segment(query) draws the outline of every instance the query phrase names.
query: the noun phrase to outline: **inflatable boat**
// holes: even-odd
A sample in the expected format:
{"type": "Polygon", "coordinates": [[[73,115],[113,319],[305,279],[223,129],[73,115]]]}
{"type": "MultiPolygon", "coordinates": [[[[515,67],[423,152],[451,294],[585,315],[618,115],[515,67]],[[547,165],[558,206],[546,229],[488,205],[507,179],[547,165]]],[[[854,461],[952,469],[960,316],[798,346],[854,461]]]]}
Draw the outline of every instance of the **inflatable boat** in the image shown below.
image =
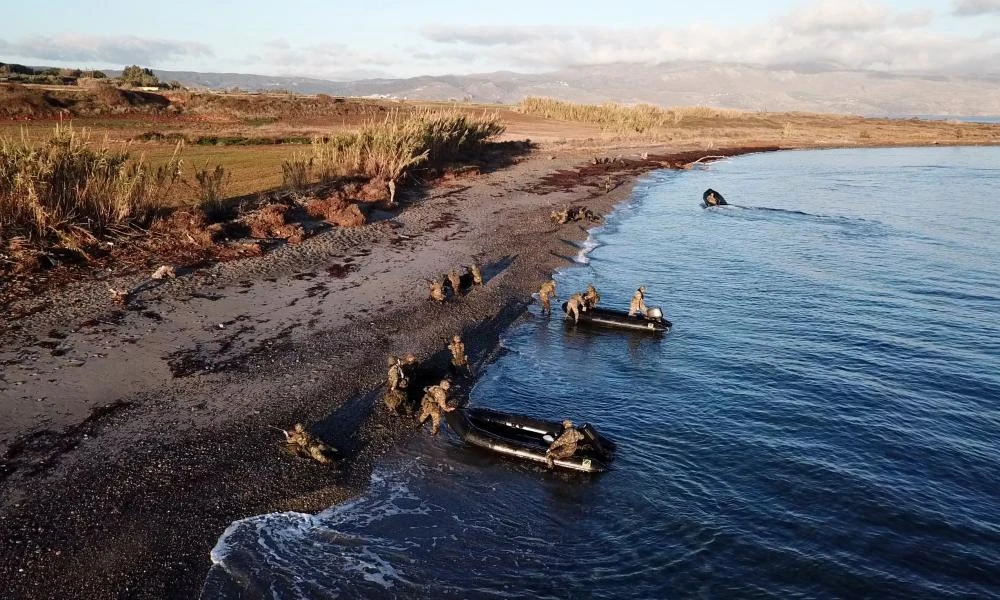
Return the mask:
{"type": "Polygon", "coordinates": [[[709,187],[703,194],[703,202],[702,206],[706,208],[714,206],[724,206],[728,204],[722,195],[709,187]]]}
{"type": "MultiPolygon", "coordinates": [[[[673,325],[669,320],[662,317],[662,313],[659,308],[649,308],[646,315],[640,314],[629,316],[628,311],[598,307],[580,312],[578,324],[582,324],[656,333],[668,333],[673,325]]],[[[567,303],[563,302],[562,307],[563,312],[567,313],[567,303]]]]}
{"type": "MultiPolygon", "coordinates": [[[[563,428],[561,423],[483,408],[462,408],[444,414],[449,426],[465,443],[501,454],[545,464],[547,447],[561,434],[563,428]]],[[[608,471],[615,449],[615,444],[598,434],[592,426],[584,424],[576,428],[584,435],[584,440],[579,442],[577,452],[572,457],[554,460],[554,466],[564,469],[592,473],[608,471]]]]}

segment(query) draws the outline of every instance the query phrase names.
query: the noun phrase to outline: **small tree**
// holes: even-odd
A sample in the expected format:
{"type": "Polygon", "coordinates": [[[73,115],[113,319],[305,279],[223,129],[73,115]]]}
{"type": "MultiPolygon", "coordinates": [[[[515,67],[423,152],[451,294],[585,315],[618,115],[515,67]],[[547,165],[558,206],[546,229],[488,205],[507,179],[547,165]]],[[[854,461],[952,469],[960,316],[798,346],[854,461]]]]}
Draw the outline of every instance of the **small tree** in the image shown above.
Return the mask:
{"type": "Polygon", "coordinates": [[[123,69],[121,79],[123,83],[135,87],[154,87],[159,85],[158,77],[148,68],[143,68],[137,65],[131,65],[123,69]]]}

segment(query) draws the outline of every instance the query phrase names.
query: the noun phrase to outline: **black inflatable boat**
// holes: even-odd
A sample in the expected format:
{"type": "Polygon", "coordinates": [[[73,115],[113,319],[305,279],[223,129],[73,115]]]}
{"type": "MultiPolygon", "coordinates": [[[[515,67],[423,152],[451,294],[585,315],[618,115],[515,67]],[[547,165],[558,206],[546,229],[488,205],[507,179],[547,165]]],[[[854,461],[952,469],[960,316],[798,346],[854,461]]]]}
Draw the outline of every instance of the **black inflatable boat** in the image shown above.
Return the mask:
{"type": "Polygon", "coordinates": [[[714,206],[724,206],[728,204],[722,195],[709,187],[703,194],[703,202],[702,206],[706,208],[714,206]]]}
{"type": "MultiPolygon", "coordinates": [[[[487,450],[544,464],[546,451],[549,445],[562,432],[563,424],[484,408],[464,408],[445,413],[447,423],[464,442],[487,450]]],[[[594,473],[608,470],[616,445],[598,434],[592,426],[586,424],[576,427],[584,436],[575,454],[567,459],[554,460],[555,466],[565,469],[594,473]]]]}
{"type": "MultiPolygon", "coordinates": [[[[598,307],[584,311],[580,311],[578,324],[584,324],[655,333],[666,333],[670,331],[673,323],[662,317],[639,315],[628,316],[628,311],[598,307]]],[[[566,314],[567,303],[563,302],[562,309],[566,314]]],[[[660,309],[650,309],[657,312],[660,309]]]]}

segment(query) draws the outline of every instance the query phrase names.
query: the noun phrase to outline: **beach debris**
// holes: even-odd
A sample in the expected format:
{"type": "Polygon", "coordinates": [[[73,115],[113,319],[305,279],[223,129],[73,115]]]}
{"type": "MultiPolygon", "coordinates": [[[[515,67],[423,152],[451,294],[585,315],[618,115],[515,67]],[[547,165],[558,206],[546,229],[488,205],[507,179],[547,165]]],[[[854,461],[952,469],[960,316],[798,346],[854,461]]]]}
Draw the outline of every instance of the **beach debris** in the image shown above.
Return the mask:
{"type": "Polygon", "coordinates": [[[430,288],[430,299],[440,302],[444,302],[446,299],[443,283],[441,280],[428,280],[430,288]]]}
{"type": "Polygon", "coordinates": [[[122,306],[126,305],[129,299],[130,291],[126,289],[118,289],[113,287],[108,289],[111,296],[111,300],[117,305],[122,306]]]}
{"type": "Polygon", "coordinates": [[[553,221],[559,224],[565,224],[571,222],[586,220],[597,223],[601,222],[601,217],[586,207],[576,205],[567,206],[562,210],[552,211],[550,216],[553,221]]]}
{"type": "Polygon", "coordinates": [[[307,431],[302,423],[296,423],[291,431],[271,426],[273,428],[283,432],[286,442],[294,452],[300,456],[312,459],[322,464],[330,464],[332,461],[330,455],[338,451],[335,448],[325,443],[314,436],[307,431]]]}
{"type": "Polygon", "coordinates": [[[174,267],[169,265],[162,265],[153,272],[151,276],[152,279],[160,280],[161,279],[171,279],[176,278],[176,271],[174,267]]]}

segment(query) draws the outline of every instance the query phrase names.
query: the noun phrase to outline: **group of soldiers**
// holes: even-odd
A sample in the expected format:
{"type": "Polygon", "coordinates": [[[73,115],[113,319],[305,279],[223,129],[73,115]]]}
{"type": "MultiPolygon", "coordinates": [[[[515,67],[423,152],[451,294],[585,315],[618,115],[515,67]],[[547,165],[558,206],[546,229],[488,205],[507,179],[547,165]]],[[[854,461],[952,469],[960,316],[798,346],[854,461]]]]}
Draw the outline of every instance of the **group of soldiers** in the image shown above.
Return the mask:
{"type": "Polygon", "coordinates": [[[586,220],[592,222],[597,223],[601,222],[601,217],[586,207],[575,205],[565,207],[561,210],[555,210],[551,212],[551,219],[558,224],[565,224],[570,222],[586,220]]]}
{"type": "MultiPolygon", "coordinates": [[[[390,410],[402,415],[412,415],[415,411],[409,400],[409,389],[416,376],[418,361],[412,353],[407,353],[402,359],[391,355],[388,359],[389,368],[384,399],[385,403],[390,410]]],[[[432,423],[432,435],[438,434],[443,413],[450,412],[455,408],[448,403],[448,395],[451,389],[451,380],[445,377],[436,384],[424,388],[424,393],[420,401],[417,419],[418,426],[422,426],[429,418],[432,423]]],[[[464,375],[470,372],[469,362],[464,343],[459,335],[454,335],[448,345],[451,356],[450,364],[452,372],[456,375],[464,375]]]]}
{"type": "MultiPolygon", "coordinates": [[[[566,304],[566,312],[568,317],[572,317],[576,324],[579,320],[580,314],[596,307],[602,297],[591,282],[584,292],[571,295],[566,304]]],[[[556,289],[556,281],[550,280],[543,284],[539,291],[539,297],[543,314],[551,313],[551,298],[555,297],[556,289]]],[[[639,286],[633,295],[629,307],[629,317],[637,314],[645,315],[647,308],[645,304],[645,286],[639,286]]]]}
{"type": "MultiPolygon", "coordinates": [[[[457,297],[462,294],[463,284],[463,276],[459,272],[457,268],[453,268],[442,277],[433,280],[429,280],[430,292],[430,298],[438,302],[444,302],[449,296],[449,288],[451,297],[457,297]]],[[[465,267],[466,271],[464,277],[467,281],[469,286],[480,286],[484,284],[482,273],[478,264],[473,263],[472,265],[465,267]]]]}

